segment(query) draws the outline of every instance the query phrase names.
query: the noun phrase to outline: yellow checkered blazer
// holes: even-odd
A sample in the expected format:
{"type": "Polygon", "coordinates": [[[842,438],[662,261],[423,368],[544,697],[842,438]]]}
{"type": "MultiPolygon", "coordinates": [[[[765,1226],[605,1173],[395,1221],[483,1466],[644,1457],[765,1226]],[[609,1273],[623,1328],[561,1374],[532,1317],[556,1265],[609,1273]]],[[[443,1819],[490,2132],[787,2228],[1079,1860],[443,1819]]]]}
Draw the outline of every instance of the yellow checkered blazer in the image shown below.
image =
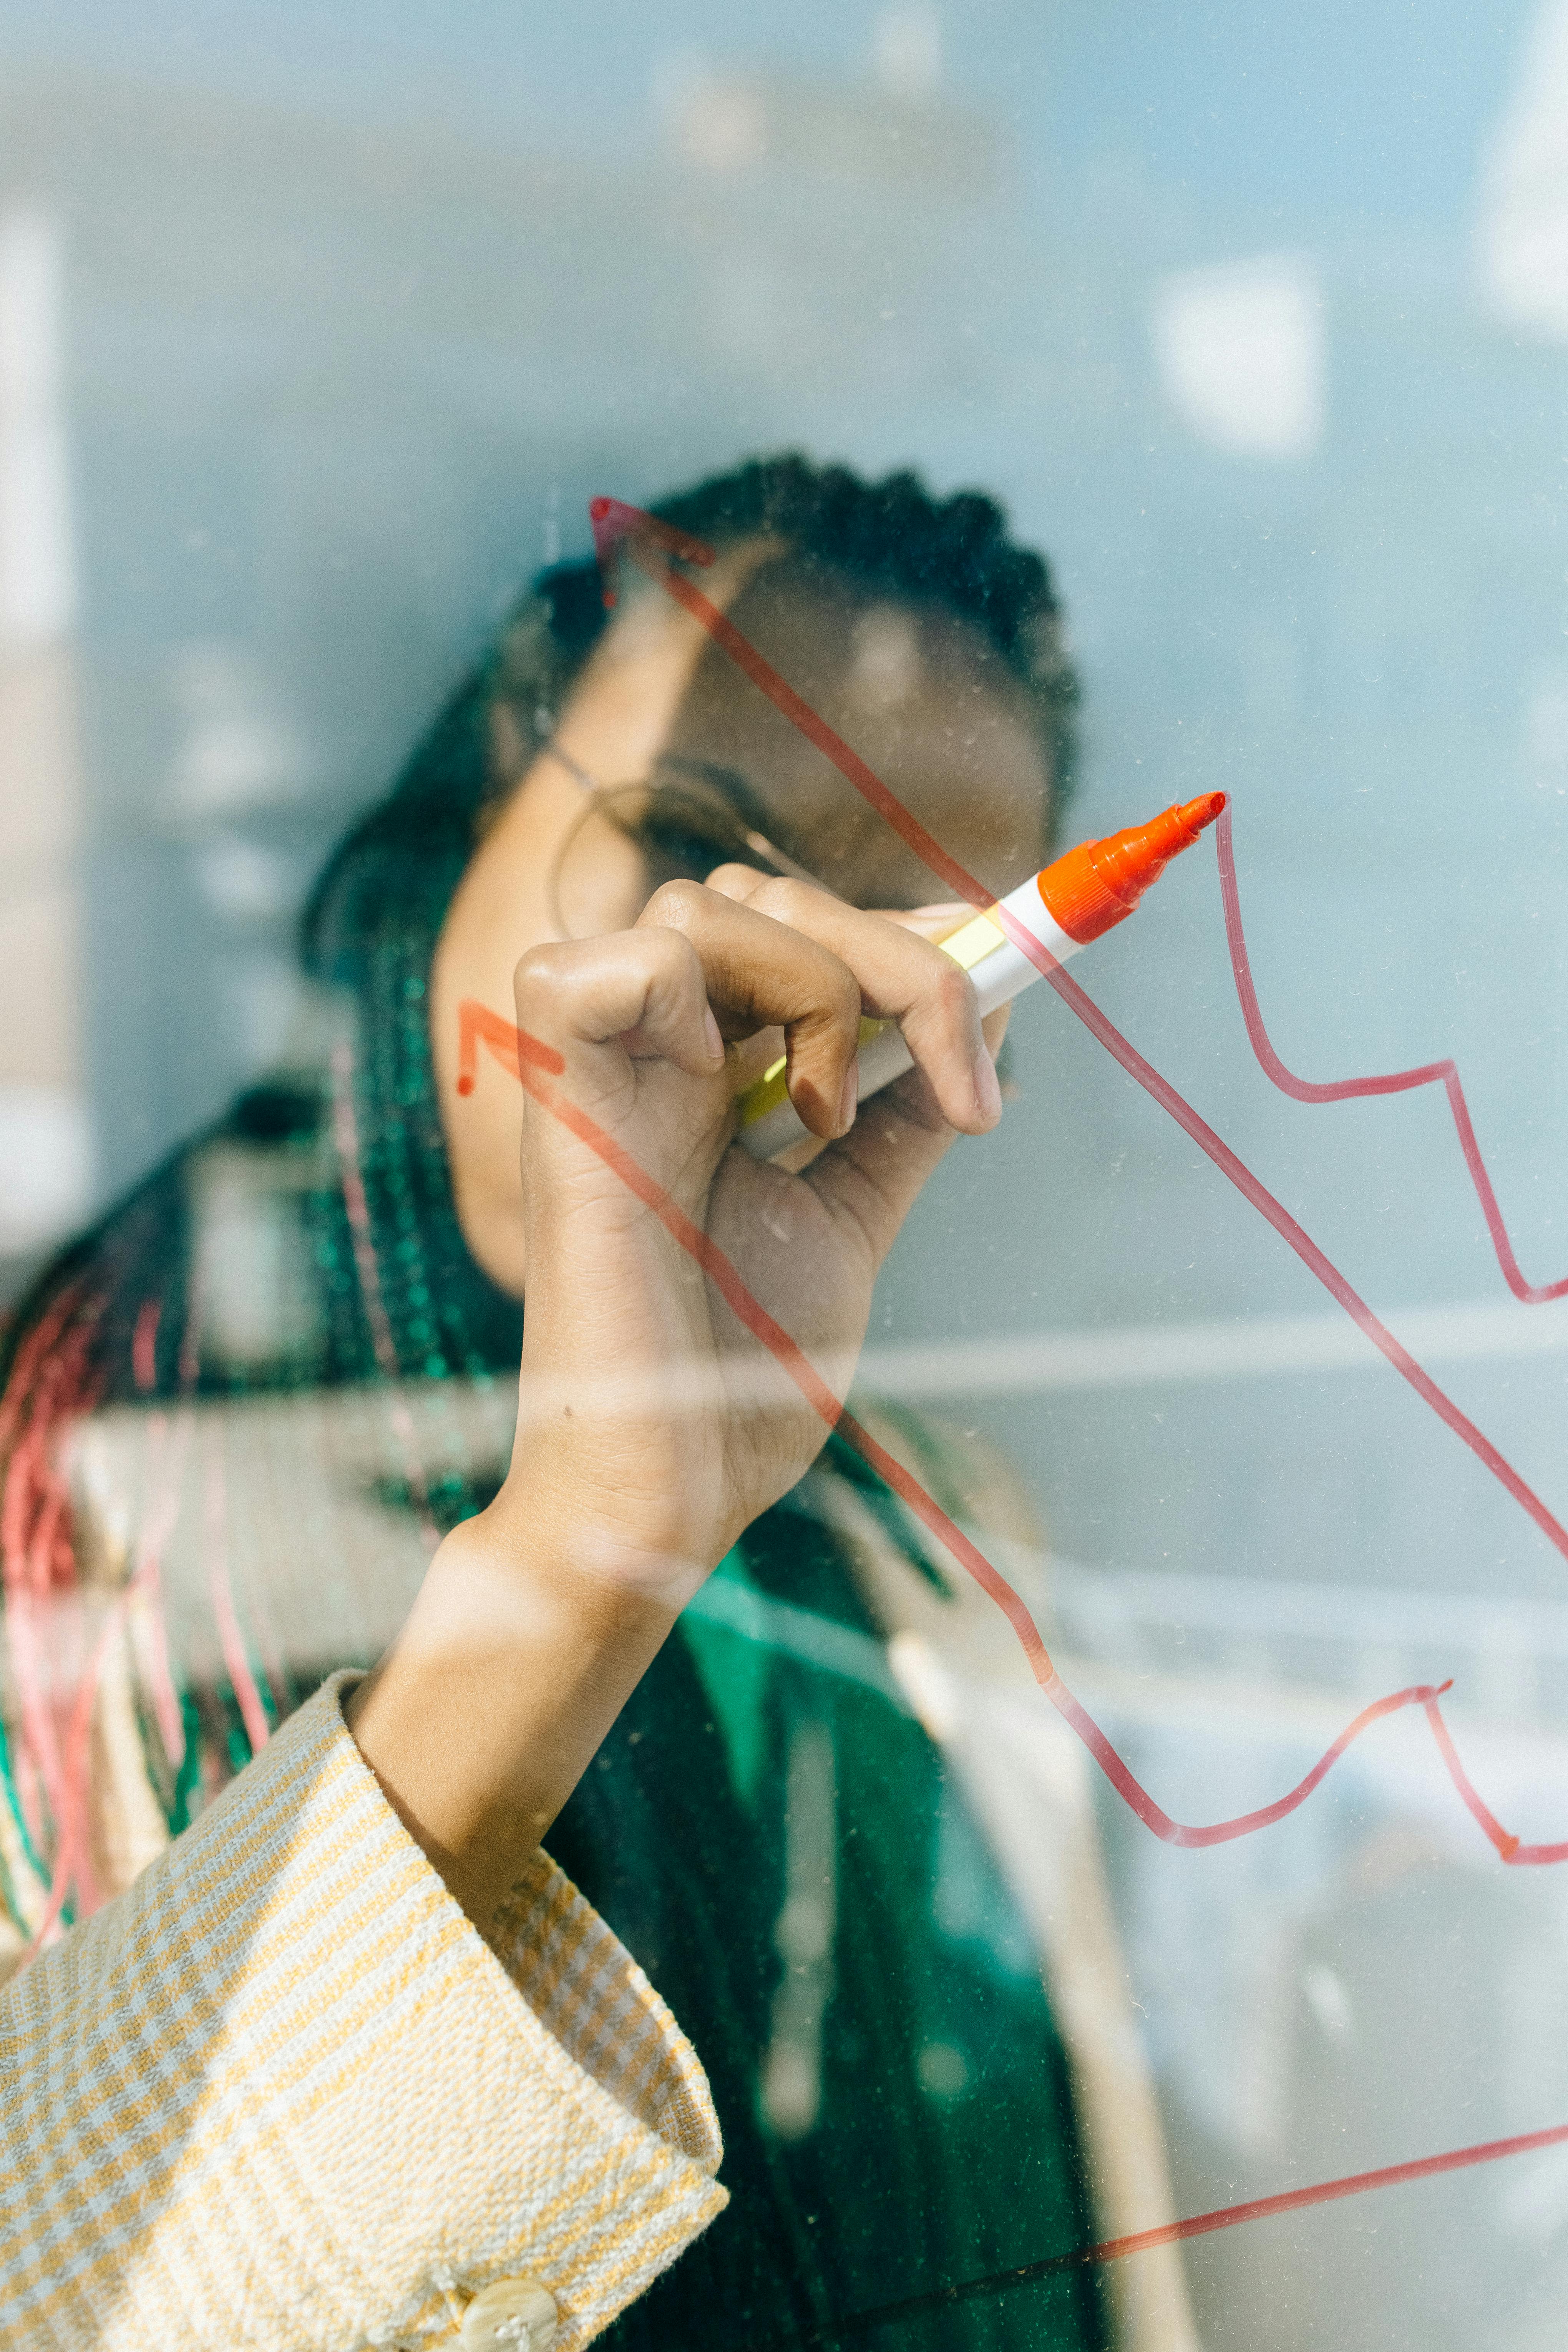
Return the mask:
{"type": "MultiPolygon", "coordinates": [[[[555,2299],[555,2352],[586,2344],[721,2210],[719,2127],[699,2060],[640,1969],[544,1855],[537,1855],[487,1943],[471,1926],[387,1804],[343,1723],[337,1674],[174,1843],[147,1774],[129,1625],[103,1642],[92,1725],[91,1874],[115,1900],[4,1985],[48,1895],[0,1804],[0,1868],[28,1928],[0,1919],[0,2352],[344,2352],[443,2346],[463,2352],[526,2338],[496,2303],[509,2279],[533,2278],[555,2299]]],[[[1163,2221],[1173,2210],[1159,2122],[1103,1879],[1087,1759],[1039,1697],[1005,1623],[974,1587],[938,1595],[844,1481],[817,1494],[888,1635],[887,1662],[964,1790],[1032,1927],[1071,2062],[1100,2237],[1163,2221]]],[[[372,1503],[384,1413],[348,1392],[198,1406],[224,1443],[230,1570],[314,1657],[371,1652],[394,1635],[426,1564],[412,1524],[372,1503]],[[316,1535],[278,1547],[286,1495],[314,1495],[316,1535]],[[351,1576],[360,1612],[353,1627],[319,1614],[336,1590],[322,1558],[351,1576]]],[[[88,1601],[112,1610],[130,1571],[122,1528],[145,1507],[146,1416],[113,1408],[84,1423],[72,1506],[88,1601]]],[[[1195,2352],[1179,2250],[1167,2246],[1117,2264],[1109,2276],[1117,2352],[1195,2352]]],[[[188,1672],[211,1607],[199,1487],[177,1516],[162,1559],[163,1621],[188,1672]]],[[[1039,1539],[998,1457],[954,1440],[969,1510],[1022,1580],[1039,1539]]],[[[468,1412],[475,1447],[510,1444],[502,1407],[450,1382],[401,1391],[408,1413],[468,1412]]]]}
{"type": "Polygon", "coordinates": [[[0,1996],[0,2346],[16,2352],[329,2352],[510,2339],[461,2324],[471,2298],[501,2280],[527,2275],[549,2289],[560,2315],[553,2352],[583,2346],[681,2252],[723,2206],[718,2125],[702,2069],[667,2007],[616,1938],[542,1853],[511,1895],[489,1942],[470,1924],[383,1797],[344,1724],[339,1674],[291,1718],[226,1791],[112,1903],[18,1974],[0,1996]]]}

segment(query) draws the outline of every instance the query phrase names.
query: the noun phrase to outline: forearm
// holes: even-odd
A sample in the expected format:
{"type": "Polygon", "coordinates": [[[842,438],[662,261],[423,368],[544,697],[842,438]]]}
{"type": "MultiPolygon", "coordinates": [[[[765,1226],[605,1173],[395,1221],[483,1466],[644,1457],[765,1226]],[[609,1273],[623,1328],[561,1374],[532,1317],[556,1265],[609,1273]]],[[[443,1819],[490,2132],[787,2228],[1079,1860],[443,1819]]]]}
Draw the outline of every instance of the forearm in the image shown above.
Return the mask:
{"type": "Polygon", "coordinates": [[[816,891],[725,867],[737,896],[676,882],[658,890],[632,931],[531,947],[513,978],[519,1036],[542,1051],[552,1076],[531,1064],[521,1137],[521,1206],[527,1290],[524,1387],[550,1402],[542,1421],[531,1414],[498,1502],[441,1547],[400,1640],[351,1703],[350,1728],[406,1827],[480,1929],[486,1928],[690,1596],[741,1532],[795,1484],[824,1443],[825,1421],[788,1349],[773,1344],[777,1317],[813,1361],[859,1348],[877,1268],[955,1125],[981,1133],[994,1122],[994,1085],[972,985],[930,941],[816,891]],[[733,1081],[721,1038],[786,1033],[791,1099],[819,1139],[838,1139],[803,1179],[732,1150],[733,1081]],[[919,1069],[858,1125],[847,1088],[865,1004],[902,1025],[919,1069]]]}
{"type": "Polygon", "coordinates": [[[569,1524],[542,1509],[525,1529],[504,1496],[496,1507],[449,1535],[432,1562],[416,1605],[393,1648],[347,1701],[349,1727],[390,1801],[461,1906],[483,1932],[536,1849],[675,1622],[675,1612],[627,1581],[582,1569],[569,1524]]]}

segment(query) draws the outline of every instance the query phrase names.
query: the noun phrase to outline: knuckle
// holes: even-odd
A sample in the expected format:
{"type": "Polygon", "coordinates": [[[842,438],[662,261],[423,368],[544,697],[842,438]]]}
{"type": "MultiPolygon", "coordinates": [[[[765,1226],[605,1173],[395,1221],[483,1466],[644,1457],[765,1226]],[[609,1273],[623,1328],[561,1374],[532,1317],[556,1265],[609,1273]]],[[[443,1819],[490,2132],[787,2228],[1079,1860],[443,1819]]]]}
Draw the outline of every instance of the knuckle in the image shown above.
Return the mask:
{"type": "Polygon", "coordinates": [[[784,877],[764,875],[741,866],[726,869],[746,884],[743,899],[749,908],[786,928],[799,931],[807,930],[810,908],[816,896],[801,884],[784,877]]]}
{"type": "Polygon", "coordinates": [[[651,896],[644,911],[644,921],[669,929],[687,930],[700,919],[706,896],[704,886],[686,877],[679,877],[660,884],[651,896]]]}
{"type": "Polygon", "coordinates": [[[634,935],[635,942],[631,950],[632,967],[647,992],[650,1010],[657,1007],[670,1011],[681,1004],[693,988],[702,989],[702,965],[695,944],[679,926],[655,926],[634,935]]]}
{"type": "MultiPolygon", "coordinates": [[[[681,982],[693,974],[700,974],[700,962],[696,947],[682,927],[661,927],[654,929],[641,945],[649,975],[668,983],[681,982]]],[[[672,887],[695,887],[673,884],[672,887]]]]}
{"type": "Polygon", "coordinates": [[[513,976],[514,991],[519,997],[548,992],[561,985],[565,977],[569,954],[563,942],[543,941],[534,944],[525,950],[515,966],[513,976]]]}
{"type": "Polygon", "coordinates": [[[705,887],[722,891],[725,895],[753,901],[760,883],[764,879],[756,869],[740,861],[728,860],[714,867],[706,877],[705,887]]]}
{"type": "Polygon", "coordinates": [[[767,877],[753,894],[752,903],[773,919],[796,929],[807,929],[813,917],[820,912],[824,895],[798,880],[787,877],[767,877]]]}

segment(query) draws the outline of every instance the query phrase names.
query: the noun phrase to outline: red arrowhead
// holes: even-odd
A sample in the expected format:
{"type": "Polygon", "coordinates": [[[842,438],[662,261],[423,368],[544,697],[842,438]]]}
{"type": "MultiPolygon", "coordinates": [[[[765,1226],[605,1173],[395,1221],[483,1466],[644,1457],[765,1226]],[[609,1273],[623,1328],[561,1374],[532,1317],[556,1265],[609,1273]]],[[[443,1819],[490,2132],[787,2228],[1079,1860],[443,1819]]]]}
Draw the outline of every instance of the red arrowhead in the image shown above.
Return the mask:
{"type": "Polygon", "coordinates": [[[675,527],[618,499],[599,496],[590,501],[589,511],[596,554],[602,573],[604,601],[607,608],[613,608],[617,599],[617,578],[621,543],[629,540],[635,546],[658,546],[684,562],[705,566],[714,562],[714,549],[675,527]]]}
{"type": "Polygon", "coordinates": [[[520,1076],[522,1064],[533,1064],[559,1076],[565,1069],[564,1059],[557,1051],[503,1020],[478,1000],[464,999],[459,1005],[459,1074],[457,1080],[457,1093],[468,1097],[475,1091],[478,1048],[481,1042],[503,1068],[520,1076]]]}

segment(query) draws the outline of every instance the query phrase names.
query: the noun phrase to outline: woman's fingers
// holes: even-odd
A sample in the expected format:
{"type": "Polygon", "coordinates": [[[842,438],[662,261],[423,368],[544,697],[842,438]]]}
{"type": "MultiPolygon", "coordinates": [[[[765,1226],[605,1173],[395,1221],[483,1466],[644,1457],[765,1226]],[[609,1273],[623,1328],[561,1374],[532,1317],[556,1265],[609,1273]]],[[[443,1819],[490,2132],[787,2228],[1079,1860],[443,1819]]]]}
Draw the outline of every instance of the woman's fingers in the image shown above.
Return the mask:
{"type": "Polygon", "coordinates": [[[677,881],[657,890],[639,919],[638,931],[679,934],[700,961],[710,1002],[722,1033],[733,1039],[773,1026],[784,1032],[790,1098],[810,1132],[826,1139],[843,1134],[855,1117],[855,1064],[862,1007],[862,978],[826,943],[767,914],[692,882],[677,881]]]}
{"type": "Polygon", "coordinates": [[[785,1037],[790,1097],[809,1131],[824,1140],[846,1134],[857,1111],[856,1061],[862,1015],[898,1021],[940,1124],[975,1133],[987,1130],[1000,1115],[1000,1097],[968,976],[914,929],[850,908],[807,886],[729,866],[708,886],[675,881],[654,894],[634,930],[585,940],[541,944],[523,957],[514,975],[518,1018],[522,1028],[591,1066],[600,1049],[616,1048],[616,1067],[625,1073],[624,1055],[664,1057],[693,1077],[712,1077],[722,1057],[722,1041],[776,1027],[785,1037]]]}
{"type": "Polygon", "coordinates": [[[616,1045],[635,1054],[662,1055],[692,1076],[712,1078],[723,1059],[723,1044],[709,1007],[703,966],[691,943],[672,929],[649,929],[576,941],[543,943],[529,950],[515,968],[514,989],[520,1027],[573,1057],[573,1050],[616,1045]]]}
{"type": "Polygon", "coordinates": [[[858,978],[831,950],[775,920],[692,883],[672,883],[657,893],[634,930],[578,941],[542,943],[523,956],[513,977],[519,1025],[605,1079],[626,1075],[626,1057],[663,1056],[694,1077],[713,1077],[723,1061],[723,1035],[746,1036],[767,1027],[782,1028],[788,1044],[791,1097],[811,1132],[824,1139],[843,1134],[855,1114],[854,1067],[862,1008],[858,978]]]}
{"type": "Polygon", "coordinates": [[[742,866],[726,866],[710,876],[705,896],[718,896],[816,941],[837,958],[854,976],[865,1014],[895,1020],[947,1123],[965,1132],[986,1133],[1000,1118],[1001,1105],[994,1065],[984,1045],[978,1006],[967,974],[916,929],[878,914],[868,914],[804,883],[767,877],[742,866]]]}

